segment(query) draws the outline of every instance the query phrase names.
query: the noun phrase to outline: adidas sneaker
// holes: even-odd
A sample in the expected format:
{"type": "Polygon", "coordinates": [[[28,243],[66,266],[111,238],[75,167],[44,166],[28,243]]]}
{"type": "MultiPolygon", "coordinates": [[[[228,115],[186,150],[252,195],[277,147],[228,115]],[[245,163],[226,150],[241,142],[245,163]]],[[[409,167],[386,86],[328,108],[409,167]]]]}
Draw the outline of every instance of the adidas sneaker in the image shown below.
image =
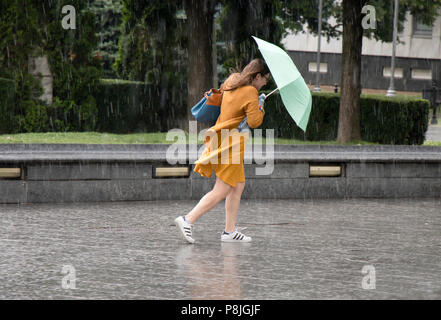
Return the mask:
{"type": "Polygon", "coordinates": [[[224,231],[221,236],[221,241],[224,242],[251,242],[252,238],[247,236],[236,230],[233,231],[227,234],[225,231],[224,231]]]}
{"type": "Polygon", "coordinates": [[[185,221],[183,217],[181,215],[174,220],[177,227],[180,232],[180,234],[182,238],[190,243],[194,243],[195,241],[192,237],[192,235],[193,225],[185,221]]]}

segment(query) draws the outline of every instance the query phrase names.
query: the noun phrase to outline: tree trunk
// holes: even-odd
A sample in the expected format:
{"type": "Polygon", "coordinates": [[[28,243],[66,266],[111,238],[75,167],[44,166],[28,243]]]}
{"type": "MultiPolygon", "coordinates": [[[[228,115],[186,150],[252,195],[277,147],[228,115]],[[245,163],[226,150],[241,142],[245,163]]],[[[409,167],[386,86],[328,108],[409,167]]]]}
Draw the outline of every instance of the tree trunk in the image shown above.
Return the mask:
{"type": "Polygon", "coordinates": [[[40,79],[43,90],[43,94],[39,97],[33,97],[44,101],[51,106],[53,98],[53,77],[50,68],[49,60],[47,55],[46,55],[36,57],[34,56],[29,57],[28,64],[28,70],[35,78],[40,79]]]}
{"type": "MultiPolygon", "coordinates": [[[[185,0],[185,9],[187,17],[188,47],[188,77],[187,120],[195,120],[190,111],[192,106],[200,100],[205,92],[212,88],[213,84],[213,68],[212,45],[214,10],[215,1],[211,0],[206,1],[202,0],[185,0]]],[[[198,130],[209,127],[210,123],[198,123],[198,130]]],[[[184,127],[188,132],[188,121],[184,127]]]]}
{"type": "Polygon", "coordinates": [[[341,93],[340,102],[339,117],[338,134],[337,141],[341,143],[346,143],[352,140],[361,140],[360,127],[360,105],[361,83],[361,61],[362,45],[363,29],[361,24],[363,16],[361,11],[367,0],[343,0],[343,37],[342,60],[341,93]]]}

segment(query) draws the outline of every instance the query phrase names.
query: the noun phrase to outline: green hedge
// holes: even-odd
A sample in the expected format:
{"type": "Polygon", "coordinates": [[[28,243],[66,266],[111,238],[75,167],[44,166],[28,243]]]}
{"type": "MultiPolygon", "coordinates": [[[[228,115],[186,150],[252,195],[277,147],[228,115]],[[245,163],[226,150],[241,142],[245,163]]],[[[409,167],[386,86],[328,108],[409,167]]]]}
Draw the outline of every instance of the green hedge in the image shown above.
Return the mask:
{"type": "Polygon", "coordinates": [[[119,133],[142,132],[165,132],[175,127],[178,127],[179,120],[184,118],[186,114],[186,92],[178,92],[173,87],[162,91],[156,86],[141,82],[120,80],[101,80],[98,89],[98,94],[96,98],[98,111],[97,122],[97,131],[119,133]],[[161,108],[161,94],[167,94],[171,104],[161,108]]]}
{"type": "MultiPolygon", "coordinates": [[[[428,122],[429,102],[426,100],[399,96],[392,98],[379,95],[361,95],[360,110],[361,134],[362,140],[383,144],[423,144],[428,122]]],[[[327,141],[336,140],[338,129],[339,105],[340,95],[333,93],[312,93],[313,102],[309,121],[306,132],[297,127],[283,105],[280,96],[276,94],[268,99],[265,104],[266,113],[261,129],[274,128],[276,137],[314,141],[322,140],[327,141]]]]}
{"type": "Polygon", "coordinates": [[[118,80],[100,80],[96,87],[96,93],[86,95],[81,104],[77,104],[73,99],[62,99],[54,97],[52,105],[48,106],[41,101],[23,100],[20,109],[14,108],[15,86],[14,81],[0,78],[0,133],[42,132],[49,131],[59,132],[66,131],[93,131],[119,133],[146,132],[165,132],[173,128],[179,127],[186,114],[186,90],[179,92],[174,87],[161,88],[141,82],[118,80]],[[161,98],[172,103],[161,106],[161,98]]]}
{"type": "Polygon", "coordinates": [[[15,87],[15,82],[12,80],[0,78],[0,133],[5,133],[9,132],[12,128],[13,118],[13,113],[15,92],[16,88],[15,87]]]}
{"type": "Polygon", "coordinates": [[[383,144],[423,144],[428,125],[428,117],[430,104],[427,100],[398,96],[399,97],[389,98],[384,96],[362,95],[360,104],[361,112],[361,134],[363,140],[368,141],[377,142],[383,144]]]}
{"type": "MultiPolygon", "coordinates": [[[[90,96],[89,102],[77,106],[73,101],[54,98],[54,103],[50,106],[45,106],[38,103],[28,103],[24,114],[15,114],[14,103],[15,85],[13,81],[0,78],[0,133],[52,131],[94,131],[120,133],[143,132],[165,132],[170,129],[179,127],[186,114],[186,91],[179,92],[172,88],[163,89],[141,82],[117,80],[101,80],[97,87],[98,92],[95,97],[90,96]],[[161,98],[165,93],[171,104],[161,107],[161,98]]],[[[362,140],[382,144],[422,144],[428,125],[429,102],[426,100],[399,96],[392,98],[376,95],[362,95],[360,104],[361,114],[361,132],[362,140]]],[[[279,95],[276,93],[266,101],[265,107],[266,113],[261,129],[274,128],[276,137],[314,141],[331,141],[337,139],[339,104],[339,94],[329,93],[314,93],[311,113],[307,129],[305,133],[296,125],[284,107],[279,95]]]]}

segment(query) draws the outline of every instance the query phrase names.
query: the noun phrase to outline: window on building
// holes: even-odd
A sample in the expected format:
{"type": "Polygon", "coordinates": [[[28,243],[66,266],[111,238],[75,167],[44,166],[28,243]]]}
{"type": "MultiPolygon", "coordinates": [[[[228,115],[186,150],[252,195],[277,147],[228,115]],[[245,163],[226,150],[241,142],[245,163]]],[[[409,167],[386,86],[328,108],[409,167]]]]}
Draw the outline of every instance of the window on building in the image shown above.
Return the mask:
{"type": "MultiPolygon", "coordinates": [[[[308,67],[308,71],[311,72],[317,72],[317,63],[315,62],[309,62],[308,67]]],[[[327,73],[328,65],[327,63],[320,63],[320,73],[327,73]]]]}
{"type": "Polygon", "coordinates": [[[411,69],[411,77],[412,79],[421,80],[432,80],[432,70],[430,69],[411,69]]]}
{"type": "Polygon", "coordinates": [[[422,20],[417,17],[413,17],[413,34],[417,36],[431,37],[432,35],[432,25],[425,24],[422,20]]]}
{"type": "MultiPolygon", "coordinates": [[[[395,68],[394,73],[394,78],[403,78],[403,68],[395,68]]],[[[383,70],[383,77],[387,77],[390,78],[391,76],[391,67],[384,67],[383,70]]]]}

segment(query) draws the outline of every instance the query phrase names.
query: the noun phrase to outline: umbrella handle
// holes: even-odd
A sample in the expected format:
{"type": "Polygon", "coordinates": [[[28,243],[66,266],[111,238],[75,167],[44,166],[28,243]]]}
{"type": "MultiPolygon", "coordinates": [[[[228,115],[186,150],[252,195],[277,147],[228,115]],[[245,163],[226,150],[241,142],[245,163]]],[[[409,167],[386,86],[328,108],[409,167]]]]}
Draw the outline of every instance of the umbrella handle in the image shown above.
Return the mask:
{"type": "Polygon", "coordinates": [[[276,88],[276,89],[272,91],[272,92],[267,95],[266,94],[265,100],[267,98],[276,91],[280,89],[278,88],[276,88]]]}

